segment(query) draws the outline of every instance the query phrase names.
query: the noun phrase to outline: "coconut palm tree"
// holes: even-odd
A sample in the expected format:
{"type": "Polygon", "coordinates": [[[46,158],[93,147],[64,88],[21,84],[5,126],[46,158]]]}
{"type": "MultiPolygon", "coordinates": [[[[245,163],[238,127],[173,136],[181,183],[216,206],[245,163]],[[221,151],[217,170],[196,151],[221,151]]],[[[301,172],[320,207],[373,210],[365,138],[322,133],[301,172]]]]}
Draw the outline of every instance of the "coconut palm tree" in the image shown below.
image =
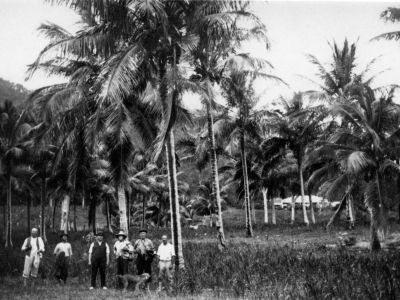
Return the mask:
{"type": "Polygon", "coordinates": [[[380,94],[369,87],[363,85],[358,88],[358,94],[353,97],[350,103],[335,105],[334,110],[349,126],[345,126],[336,131],[322,147],[320,151],[329,154],[335,154],[334,160],[331,159],[332,164],[326,165],[332,168],[340,168],[341,172],[329,189],[335,193],[347,196],[355,185],[362,186],[362,191],[371,219],[371,251],[380,250],[380,242],[377,230],[382,230],[383,235],[387,233],[387,218],[386,188],[392,177],[387,176],[388,172],[397,172],[399,168],[390,154],[398,146],[398,130],[397,126],[399,118],[399,106],[393,103],[393,90],[386,94],[380,94]]]}
{"type": "Polygon", "coordinates": [[[302,94],[295,94],[293,98],[289,101],[281,99],[281,104],[282,108],[275,111],[269,114],[269,125],[274,131],[276,135],[270,138],[268,143],[273,145],[273,147],[289,148],[297,162],[301,192],[304,224],[309,225],[308,217],[305,204],[304,177],[304,166],[307,149],[317,140],[323,129],[322,122],[326,115],[322,107],[318,106],[313,107],[307,106],[302,94]]]}
{"type": "MultiPolygon", "coordinates": [[[[380,15],[380,16],[384,21],[389,22],[395,23],[400,21],[400,8],[394,7],[389,7],[383,11],[380,15]]],[[[373,40],[385,39],[388,40],[393,40],[397,41],[399,39],[400,35],[400,31],[395,31],[391,32],[387,32],[379,35],[373,38],[373,40]]]]}
{"type": "Polygon", "coordinates": [[[7,101],[0,107],[1,116],[0,137],[0,140],[1,174],[5,177],[7,184],[7,216],[5,242],[5,247],[12,247],[12,202],[12,184],[13,178],[32,172],[28,166],[28,152],[26,144],[32,126],[28,122],[29,120],[26,111],[18,112],[11,102],[7,101]]]}

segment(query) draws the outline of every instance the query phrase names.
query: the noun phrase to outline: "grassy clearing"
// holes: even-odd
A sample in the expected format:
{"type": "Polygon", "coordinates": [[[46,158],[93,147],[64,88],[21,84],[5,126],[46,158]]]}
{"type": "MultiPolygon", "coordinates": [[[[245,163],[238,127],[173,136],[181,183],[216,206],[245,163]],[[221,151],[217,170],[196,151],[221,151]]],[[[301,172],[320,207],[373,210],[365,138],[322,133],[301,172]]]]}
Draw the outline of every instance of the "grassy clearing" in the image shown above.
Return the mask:
{"type": "MultiPolygon", "coordinates": [[[[154,263],[154,280],[151,287],[152,292],[145,299],[230,299],[234,298],[257,299],[395,299],[400,297],[400,253],[388,251],[373,255],[366,251],[343,248],[329,249],[324,245],[337,243],[337,232],[344,229],[343,224],[339,224],[332,233],[327,233],[324,227],[332,211],[323,212],[318,218],[319,223],[307,228],[299,222],[293,226],[288,224],[289,211],[278,211],[278,225],[255,225],[254,238],[246,238],[244,230],[243,211],[231,209],[225,218],[227,240],[227,251],[220,252],[216,245],[216,234],[214,228],[200,227],[197,231],[187,228],[183,228],[186,273],[176,274],[173,296],[155,293],[157,282],[157,267],[154,263]]],[[[88,245],[82,238],[86,232],[72,232],[70,239],[73,245],[74,255],[70,271],[70,279],[66,287],[57,285],[52,278],[52,268],[54,261],[51,252],[58,241],[58,233],[48,233],[47,252],[43,261],[39,279],[36,286],[23,289],[21,275],[23,263],[23,254],[18,250],[27,232],[21,226],[14,231],[15,249],[7,250],[0,246],[0,281],[1,299],[132,299],[132,292],[124,294],[114,288],[115,265],[111,265],[108,271],[108,283],[111,289],[106,291],[88,291],[89,273],[86,256],[88,245]]],[[[352,233],[360,240],[368,241],[368,227],[361,221],[352,233]]],[[[163,233],[169,234],[169,227],[149,230],[150,237],[158,244],[163,233]]],[[[114,240],[112,234],[107,234],[106,239],[111,245],[114,240]]],[[[261,223],[263,211],[257,211],[257,221],[261,223]]],[[[399,231],[398,225],[392,223],[392,231],[399,231]]],[[[132,227],[131,238],[136,238],[136,230],[132,227]]],[[[130,272],[136,272],[133,263],[130,272]]],[[[301,220],[299,211],[297,221],[301,220]]]]}

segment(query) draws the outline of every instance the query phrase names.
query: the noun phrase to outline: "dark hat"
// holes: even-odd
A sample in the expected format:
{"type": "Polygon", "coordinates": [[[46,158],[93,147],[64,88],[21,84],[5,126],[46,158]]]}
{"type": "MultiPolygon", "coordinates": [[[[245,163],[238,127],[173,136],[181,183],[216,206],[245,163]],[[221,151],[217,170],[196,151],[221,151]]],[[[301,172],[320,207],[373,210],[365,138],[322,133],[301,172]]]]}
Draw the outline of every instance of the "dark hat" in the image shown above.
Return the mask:
{"type": "Polygon", "coordinates": [[[63,238],[65,235],[68,239],[69,235],[66,233],[62,232],[60,235],[60,238],[63,238]]]}
{"type": "Polygon", "coordinates": [[[147,233],[147,229],[143,228],[142,227],[139,231],[139,233],[143,232],[147,233]]]}
{"type": "Polygon", "coordinates": [[[95,236],[103,236],[104,238],[104,235],[102,231],[100,231],[96,233],[95,236]]]}

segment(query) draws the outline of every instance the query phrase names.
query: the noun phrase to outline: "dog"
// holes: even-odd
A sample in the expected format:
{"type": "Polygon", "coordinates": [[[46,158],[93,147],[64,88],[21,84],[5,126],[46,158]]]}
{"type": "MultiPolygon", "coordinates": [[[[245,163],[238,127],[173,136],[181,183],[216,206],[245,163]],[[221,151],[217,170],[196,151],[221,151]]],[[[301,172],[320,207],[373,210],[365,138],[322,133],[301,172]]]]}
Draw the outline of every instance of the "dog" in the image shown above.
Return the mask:
{"type": "Polygon", "coordinates": [[[124,274],[126,275],[117,275],[119,282],[122,282],[123,286],[123,291],[126,291],[130,283],[134,285],[134,292],[138,292],[138,290],[139,286],[147,281],[148,281],[151,276],[147,273],[144,273],[140,275],[124,274]]]}

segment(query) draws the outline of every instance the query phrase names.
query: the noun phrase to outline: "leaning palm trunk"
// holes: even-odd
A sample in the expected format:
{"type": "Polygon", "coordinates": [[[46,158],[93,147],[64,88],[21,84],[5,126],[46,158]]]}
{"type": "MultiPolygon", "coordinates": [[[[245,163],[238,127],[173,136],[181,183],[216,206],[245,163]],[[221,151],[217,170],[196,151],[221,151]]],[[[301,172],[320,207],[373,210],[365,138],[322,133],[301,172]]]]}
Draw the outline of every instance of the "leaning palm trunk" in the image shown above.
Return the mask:
{"type": "Polygon", "coordinates": [[[169,181],[170,200],[171,214],[171,223],[173,240],[176,258],[175,263],[177,269],[182,269],[185,267],[184,264],[181,229],[180,216],[180,208],[178,190],[178,183],[176,169],[175,146],[173,130],[171,129],[168,135],[167,144],[167,165],[169,181]]]}
{"type": "Polygon", "coordinates": [[[46,176],[47,175],[43,174],[41,184],[41,213],[40,224],[41,236],[44,242],[46,243],[47,241],[45,223],[45,217],[46,197],[46,176]]]}
{"type": "Polygon", "coordinates": [[[309,198],[310,208],[311,220],[312,224],[316,224],[314,209],[313,203],[312,202],[312,198],[311,191],[309,191],[308,194],[309,198]]]}
{"type": "Polygon", "coordinates": [[[244,115],[243,108],[240,109],[241,119],[241,123],[240,142],[242,167],[243,177],[244,197],[246,213],[246,232],[247,236],[252,237],[253,235],[252,224],[251,205],[250,207],[249,189],[248,176],[247,163],[245,149],[245,142],[244,115]]]}
{"type": "Polygon", "coordinates": [[[355,216],[354,211],[353,200],[351,194],[349,194],[347,203],[348,207],[349,223],[349,229],[354,229],[355,223],[355,216]]]}
{"type": "Polygon", "coordinates": [[[62,202],[61,207],[61,223],[60,230],[64,232],[64,233],[68,233],[69,229],[69,220],[70,202],[70,197],[69,195],[65,195],[62,202]]]}
{"type": "Polygon", "coordinates": [[[11,176],[12,175],[8,174],[7,179],[7,186],[8,184],[7,193],[7,217],[5,241],[5,247],[11,247],[13,246],[12,241],[12,218],[11,214],[12,214],[11,208],[12,210],[11,195],[12,188],[11,183],[11,176]]]}
{"type": "MultiPolygon", "coordinates": [[[[205,101],[207,110],[207,116],[208,134],[210,146],[210,155],[211,159],[210,160],[212,172],[212,187],[211,185],[212,191],[211,196],[213,201],[215,199],[217,204],[218,210],[218,220],[219,230],[221,238],[223,244],[225,240],[225,238],[222,215],[222,207],[221,203],[220,190],[218,168],[218,161],[216,153],[215,138],[214,134],[213,121],[213,115],[211,109],[211,103],[208,99],[205,101]]],[[[211,89],[209,80],[207,79],[206,84],[207,82],[207,88],[211,89]]],[[[209,92],[209,96],[212,94],[209,92]]]]}
{"type": "Polygon", "coordinates": [[[111,232],[112,232],[110,217],[110,211],[109,198],[107,195],[105,201],[106,218],[106,226],[108,231],[111,232]]]}
{"type": "Polygon", "coordinates": [[[294,195],[292,195],[292,199],[291,212],[291,224],[293,225],[295,222],[295,199],[294,195]]]}
{"type": "Polygon", "coordinates": [[[269,223],[268,216],[268,206],[267,195],[268,189],[266,188],[262,188],[263,201],[264,211],[264,224],[268,224],[269,223]]]}
{"type": "Polygon", "coordinates": [[[302,203],[303,217],[304,223],[308,226],[309,226],[309,222],[308,218],[307,211],[305,203],[305,202],[304,183],[302,167],[302,164],[299,164],[299,174],[300,178],[301,196],[302,203]]]}
{"type": "Polygon", "coordinates": [[[119,185],[117,189],[118,196],[119,216],[119,224],[120,230],[122,230],[126,233],[128,232],[128,228],[126,207],[126,196],[124,187],[121,185],[119,185]]]}

